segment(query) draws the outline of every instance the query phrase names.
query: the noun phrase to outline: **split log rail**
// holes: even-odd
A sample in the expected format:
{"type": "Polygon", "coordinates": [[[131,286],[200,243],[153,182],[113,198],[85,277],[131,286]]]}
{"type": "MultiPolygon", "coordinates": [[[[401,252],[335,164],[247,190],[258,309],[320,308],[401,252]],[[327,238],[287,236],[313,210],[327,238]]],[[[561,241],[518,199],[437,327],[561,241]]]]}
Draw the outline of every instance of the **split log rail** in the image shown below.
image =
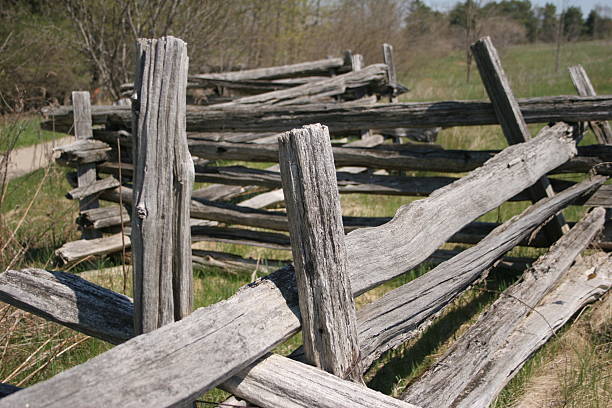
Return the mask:
{"type": "MultiPolygon", "coordinates": [[[[32,269],[0,273],[0,300],[118,346],[95,358],[39,384],[21,390],[0,383],[0,408],[18,406],[39,407],[92,406],[185,406],[215,386],[260,407],[400,407],[487,406],[534,351],[584,305],[606,293],[612,284],[612,259],[600,250],[580,259],[583,249],[607,247],[600,239],[612,195],[607,184],[609,145],[576,147],[581,128],[569,122],[608,120],[612,115],[612,96],[578,96],[517,102],[503,83],[490,93],[495,109],[486,103],[442,102],[445,108],[464,107],[462,124],[487,121],[521,127],[522,122],[555,120],[532,138],[524,134],[500,152],[457,152],[430,145],[384,145],[374,133],[346,146],[333,146],[330,132],[355,131],[358,138],[365,129],[393,129],[410,125],[447,126],[457,119],[444,122],[438,106],[412,104],[336,107],[324,113],[318,105],[294,108],[275,128],[233,126],[232,131],[281,132],[313,114],[328,115],[326,125],[307,125],[281,134],[277,145],[251,143],[259,138],[239,135],[246,142],[228,142],[228,129],[205,123],[209,113],[248,118],[246,108],[203,108],[197,121],[184,106],[187,75],[185,43],[169,36],[158,40],[140,40],[135,88],[138,92],[129,117],[106,110],[101,118],[93,108],[92,123],[109,126],[98,132],[133,150],[120,160],[112,146],[96,139],[63,149],[61,160],[74,167],[96,162],[97,174],[117,174],[119,167],[131,186],[118,186],[112,175],[83,186],[77,176],[70,198],[92,197],[125,204],[132,212],[120,207],[83,208],[78,223],[102,231],[120,227],[130,233],[134,262],[134,300],[69,273],[32,269]],[[498,301],[398,400],[369,389],[362,384],[362,375],[383,353],[419,336],[452,302],[496,266],[523,271],[523,280],[507,289],[498,301]],[[292,249],[295,266],[272,261],[281,268],[241,289],[228,300],[191,311],[191,261],[215,265],[253,265],[253,260],[190,248],[190,243],[208,239],[292,249]],[[339,192],[425,196],[399,208],[393,218],[342,217],[339,192]],[[206,191],[191,192],[192,179],[231,186],[224,198],[237,198],[238,190],[279,192],[287,207],[287,213],[206,200],[206,191]],[[353,298],[409,271],[427,261],[438,266],[355,311],[353,298]],[[551,247],[552,234],[542,227],[570,204],[592,207],[577,223],[568,223],[551,247]],[[509,200],[534,201],[527,209],[502,224],[478,222],[478,218],[509,200]],[[550,178],[554,193],[536,197],[526,191],[549,175],[569,172],[591,173],[578,182],[550,178]],[[468,174],[443,177],[422,177],[361,174],[365,169],[412,169],[468,174]],[[517,244],[551,248],[536,261],[504,257],[517,244]],[[266,170],[215,166],[209,161],[244,159],[280,163],[266,170]],[[287,357],[272,354],[272,350],[302,329],[305,346],[287,357]],[[439,249],[448,240],[474,244],[459,253],[439,249]],[[368,119],[387,112],[372,123],[348,119],[359,110],[368,119]],[[513,106],[511,118],[506,110],[498,107],[501,100],[513,106]],[[221,132],[214,135],[188,135],[187,131],[221,132]],[[228,225],[255,227],[279,232],[235,228],[228,225]],[[429,115],[413,113],[429,106],[429,115]],[[482,112],[470,118],[469,108],[482,112]]],[[[107,253],[124,244],[120,234],[70,243],[57,252],[69,262],[98,250],[107,253]]],[[[275,81],[297,74],[295,65],[226,74],[212,74],[200,81],[275,81]]],[[[266,122],[272,108],[250,109],[249,123],[266,122]]],[[[320,74],[319,62],[301,67],[311,75],[320,74]]],[[[364,71],[346,70],[331,79],[364,71]]],[[[270,93],[294,91],[302,85],[270,93]]],[[[306,80],[307,88],[320,82],[306,80]]]]}

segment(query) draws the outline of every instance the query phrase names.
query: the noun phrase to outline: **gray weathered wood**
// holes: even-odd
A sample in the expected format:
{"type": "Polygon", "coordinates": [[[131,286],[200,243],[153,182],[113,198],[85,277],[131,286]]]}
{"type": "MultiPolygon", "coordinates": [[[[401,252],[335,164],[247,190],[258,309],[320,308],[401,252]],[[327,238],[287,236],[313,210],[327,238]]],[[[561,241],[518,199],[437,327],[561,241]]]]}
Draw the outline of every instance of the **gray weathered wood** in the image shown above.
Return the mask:
{"type": "Polygon", "coordinates": [[[366,368],[385,351],[398,345],[415,336],[420,328],[424,325],[449,302],[467,288],[498,259],[528,236],[555,213],[562,209],[583,192],[594,189],[605,181],[604,177],[599,176],[591,180],[587,180],[553,197],[542,200],[527,209],[520,215],[513,218],[495,229],[476,245],[464,251],[420,277],[388,293],[381,298],[361,308],[358,315],[360,343],[362,348],[362,362],[366,368]]]}
{"type": "Polygon", "coordinates": [[[195,249],[191,251],[194,265],[199,265],[207,267],[213,267],[220,268],[232,273],[239,271],[249,271],[247,272],[259,271],[263,273],[269,273],[286,266],[291,262],[288,260],[258,259],[241,257],[236,255],[222,252],[195,249]]]}
{"type": "Polygon", "coordinates": [[[278,189],[266,192],[265,192],[243,201],[241,201],[238,205],[247,207],[256,208],[258,209],[267,207],[284,201],[284,194],[282,189],[278,189]]]}
{"type": "Polygon", "coordinates": [[[388,67],[388,83],[391,88],[391,92],[389,96],[389,102],[394,103],[398,101],[398,93],[396,90],[398,82],[397,79],[397,75],[393,57],[393,48],[390,44],[384,43],[382,47],[383,53],[383,59],[385,63],[388,67]]]}
{"type": "Polygon", "coordinates": [[[92,336],[117,344],[125,341],[133,336],[133,308],[131,299],[126,296],[114,292],[91,283],[73,274],[58,272],[52,272],[39,269],[30,268],[19,271],[10,270],[0,274],[0,300],[92,336]]]}
{"type": "MultiPolygon", "coordinates": [[[[72,93],[73,106],[74,110],[74,134],[78,140],[82,140],[91,139],[93,135],[92,130],[92,121],[90,97],[89,92],[85,91],[81,91],[72,93]]],[[[85,188],[96,181],[96,167],[92,162],[83,160],[77,167],[78,187],[85,188]]],[[[79,202],[79,207],[80,211],[99,207],[99,203],[96,197],[87,196],[82,198],[79,202]]],[[[98,238],[102,235],[95,230],[83,229],[82,234],[83,238],[88,239],[98,238]]]]}
{"type": "MultiPolygon", "coordinates": [[[[267,108],[259,109],[255,112],[250,108],[236,108],[190,107],[187,111],[187,131],[192,132],[232,132],[236,131],[253,132],[282,132],[311,123],[325,123],[332,133],[340,131],[357,131],[370,128],[383,129],[420,127],[424,128],[499,124],[490,102],[481,101],[444,101],[440,102],[421,102],[411,103],[364,105],[360,103],[350,102],[339,104],[296,106],[288,108],[267,108]]],[[[612,119],[612,95],[601,95],[596,97],[563,96],[528,98],[518,100],[521,111],[527,123],[547,123],[561,121],[575,122],[612,119]]],[[[129,108],[118,106],[94,106],[92,109],[94,125],[107,125],[113,128],[131,128],[131,113],[129,108]]],[[[42,123],[43,128],[66,132],[72,125],[72,108],[63,106],[46,111],[49,118],[42,123]]]]}
{"type": "Polygon", "coordinates": [[[391,278],[405,271],[404,266],[421,262],[440,245],[456,232],[483,213],[492,209],[532,184],[550,169],[557,167],[575,154],[575,145],[572,137],[572,128],[568,125],[560,123],[550,127],[545,127],[536,138],[522,144],[511,146],[495,156],[484,165],[452,184],[437,190],[426,199],[415,201],[400,208],[390,222],[379,227],[360,229],[348,234],[348,245],[352,252],[350,258],[351,270],[358,269],[357,278],[368,289],[373,287],[385,276],[391,278]],[[420,242],[421,255],[410,250],[416,242],[420,242]],[[416,229],[412,228],[416,223],[424,227],[416,229]],[[372,271],[380,271],[374,279],[372,271]],[[545,141],[550,141],[545,148],[541,143],[545,141]]]}
{"type": "Polygon", "coordinates": [[[273,79],[286,78],[298,76],[317,75],[328,75],[330,71],[338,69],[344,66],[345,62],[343,58],[330,58],[326,59],[281,66],[260,68],[238,71],[229,72],[194,75],[190,78],[197,79],[213,79],[236,80],[251,79],[249,80],[260,79],[273,79]]]}
{"type": "Polygon", "coordinates": [[[116,226],[123,224],[130,224],[130,215],[125,208],[114,205],[109,207],[103,207],[95,209],[87,210],[81,213],[77,219],[77,224],[98,229],[116,226]]]}
{"type": "Polygon", "coordinates": [[[299,294],[299,301],[302,320],[302,333],[307,360],[312,364],[334,375],[360,382],[362,374],[357,370],[359,361],[359,346],[357,340],[355,309],[348,271],[348,263],[340,202],[330,139],[328,129],[319,123],[290,131],[279,138],[279,159],[290,233],[293,258],[299,294]]]}
{"type": "Polygon", "coordinates": [[[135,330],[139,333],[148,332],[170,322],[182,319],[191,312],[193,299],[191,261],[190,206],[194,172],[193,163],[187,147],[185,124],[185,97],[187,78],[188,61],[186,44],[181,40],[170,36],[155,40],[139,40],[137,44],[137,56],[135,89],[138,100],[133,103],[135,136],[133,155],[135,162],[132,225],[132,245],[134,272],[135,330]]]}
{"type": "Polygon", "coordinates": [[[192,242],[209,241],[248,245],[263,247],[282,250],[290,250],[291,248],[289,237],[287,235],[265,231],[257,231],[244,229],[210,226],[192,226],[192,242]]]}
{"type": "Polygon", "coordinates": [[[386,87],[387,83],[387,66],[384,64],[375,64],[358,71],[354,71],[323,80],[290,88],[236,99],[231,102],[223,104],[215,105],[216,108],[237,107],[247,107],[247,106],[260,108],[266,106],[281,106],[301,104],[315,102],[322,98],[341,95],[357,89],[366,88],[372,93],[377,91],[386,87]]]}
{"type": "MultiPolygon", "coordinates": [[[[338,189],[341,194],[357,193],[362,194],[391,195],[428,196],[436,190],[457,181],[455,177],[429,177],[395,176],[379,175],[370,173],[364,174],[356,174],[352,172],[337,171],[337,178],[338,189]]],[[[199,182],[214,183],[223,183],[227,185],[235,185],[250,186],[257,186],[269,188],[277,188],[281,186],[280,172],[237,166],[218,167],[208,166],[196,166],[195,180],[199,182]]],[[[550,181],[556,191],[561,191],[576,183],[570,181],[554,179],[550,181]]],[[[99,172],[118,174],[118,163],[104,163],[99,166],[99,172]]],[[[521,201],[530,200],[530,196],[522,192],[510,199],[514,201],[521,201]]],[[[123,175],[132,176],[132,166],[128,164],[121,164],[123,175]]],[[[200,191],[195,197],[211,196],[200,191]]],[[[253,187],[247,190],[254,191],[253,187]]]]}
{"type": "MultiPolygon", "coordinates": [[[[123,246],[123,242],[121,233],[95,239],[84,239],[67,243],[55,251],[56,256],[60,257],[64,262],[69,263],[89,256],[102,255],[117,252],[121,250],[123,246]]],[[[130,247],[131,243],[129,237],[125,235],[125,246],[130,247]]]]}
{"type": "MultiPolygon", "coordinates": [[[[445,354],[439,361],[406,392],[403,399],[425,406],[441,406],[468,407],[475,406],[473,401],[485,398],[491,401],[498,392],[491,393],[483,379],[500,358],[499,353],[506,348],[510,349],[514,346],[508,346],[508,336],[527,314],[533,313],[532,308],[537,306],[546,294],[569,269],[578,255],[603,228],[605,212],[602,208],[595,208],[580,221],[525,273],[522,280],[508,288],[502,295],[478,320],[445,354]],[[479,391],[476,396],[475,387],[479,391]]],[[[608,266],[607,276],[611,272],[608,266]]],[[[484,407],[488,404],[477,404],[484,407]]],[[[497,385],[496,392],[501,389],[497,385]]]]}
{"type": "Polygon", "coordinates": [[[358,384],[346,381],[322,371],[299,362],[274,354],[269,354],[255,365],[249,372],[247,377],[237,376],[224,383],[223,388],[238,396],[247,395],[250,402],[266,408],[348,408],[361,407],[365,408],[380,407],[415,408],[415,406],[396,399],[358,384]]]}
{"type": "MultiPolygon", "coordinates": [[[[87,185],[81,186],[70,191],[65,195],[69,199],[83,199],[87,197],[98,193],[105,190],[114,188],[119,187],[120,182],[111,176],[100,180],[97,180],[87,185]]],[[[80,212],[86,211],[85,209],[80,212]]]]}
{"type": "MultiPolygon", "coordinates": [[[[445,150],[434,146],[396,145],[381,145],[372,148],[338,147],[333,148],[336,166],[363,166],[371,168],[405,169],[409,170],[447,172],[464,172],[471,171],[481,166],[500,151],[492,151],[445,150]]],[[[278,147],[274,144],[255,145],[221,142],[198,141],[189,143],[192,154],[199,155],[215,160],[239,160],[273,162],[278,160],[278,147]]],[[[612,166],[605,163],[612,161],[612,150],[610,146],[598,145],[578,147],[579,155],[551,172],[556,173],[564,173],[589,172],[594,168],[600,174],[608,175],[612,174],[612,166]]]]}
{"type": "MultiPolygon", "coordinates": [[[[477,64],[483,84],[492,103],[496,116],[500,123],[506,139],[510,145],[524,142],[530,139],[531,135],[513,93],[500,61],[498,53],[488,36],[477,41],[470,47],[474,58],[477,64]]],[[[568,229],[562,214],[558,214],[543,227],[551,243],[560,238],[568,229]]],[[[527,190],[531,197],[533,202],[546,197],[554,196],[554,191],[547,178],[543,177],[527,190]]]]}
{"type": "Polygon", "coordinates": [[[0,383],[0,399],[4,397],[14,393],[20,390],[21,390],[21,388],[8,384],[4,383],[0,383]]]}
{"type": "Polygon", "coordinates": [[[612,285],[611,270],[612,266],[609,257],[605,264],[592,263],[587,259],[586,266],[582,263],[571,269],[554,290],[542,300],[539,304],[508,337],[507,346],[499,352],[487,371],[479,379],[478,384],[459,406],[486,406],[492,403],[495,398],[507,383],[520,369],[525,362],[542,346],[567,322],[580,311],[583,307],[605,295],[612,285]]]}
{"type": "MultiPolygon", "coordinates": [[[[96,395],[95,405],[141,406],[151,404],[169,406],[191,400],[242,370],[299,330],[300,324],[296,287],[291,269],[286,267],[240,290],[228,300],[196,311],[184,319],[133,339],[87,362],[51,379],[33,386],[0,401],[0,408],[27,403],[33,408],[43,404],[47,407],[88,406],[96,395]]],[[[400,209],[394,220],[383,226],[350,233],[346,238],[353,294],[359,294],[414,267],[424,260],[450,236],[466,224],[495,207],[574,155],[575,149],[570,126],[559,124],[545,129],[539,136],[525,143],[507,148],[484,166],[457,182],[440,190],[430,197],[400,209]]]]}
{"type": "MultiPolygon", "coordinates": [[[[596,96],[595,90],[587,74],[582,65],[578,65],[569,67],[570,77],[577,91],[580,96],[596,96]]],[[[612,128],[608,121],[592,121],[588,123],[600,144],[612,144],[612,128]]]]}

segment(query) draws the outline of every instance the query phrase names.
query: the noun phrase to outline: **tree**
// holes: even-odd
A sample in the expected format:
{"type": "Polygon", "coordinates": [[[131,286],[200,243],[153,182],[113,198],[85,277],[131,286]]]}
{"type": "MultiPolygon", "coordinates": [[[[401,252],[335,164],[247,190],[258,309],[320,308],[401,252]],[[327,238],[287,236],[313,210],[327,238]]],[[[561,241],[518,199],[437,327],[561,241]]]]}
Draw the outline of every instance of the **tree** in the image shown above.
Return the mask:
{"type": "Polygon", "coordinates": [[[538,33],[538,39],[545,42],[551,42],[555,41],[556,37],[557,29],[559,22],[557,17],[557,13],[556,6],[551,3],[546,3],[544,7],[538,10],[538,15],[540,22],[538,33]]]}
{"type": "Polygon", "coordinates": [[[573,6],[567,8],[563,14],[563,34],[566,40],[570,41],[574,41],[578,39],[581,35],[584,22],[583,21],[582,10],[578,7],[573,6]]]}
{"type": "Polygon", "coordinates": [[[118,99],[120,95],[120,85],[131,80],[133,68],[134,45],[137,38],[153,38],[169,35],[177,36],[198,47],[190,47],[190,62],[212,46],[218,32],[217,25],[223,26],[226,7],[222,0],[209,0],[205,1],[189,0],[150,1],[142,0],[64,0],[64,9],[79,34],[79,40],[73,44],[90,62],[94,83],[105,88],[113,99],[118,99]]]}

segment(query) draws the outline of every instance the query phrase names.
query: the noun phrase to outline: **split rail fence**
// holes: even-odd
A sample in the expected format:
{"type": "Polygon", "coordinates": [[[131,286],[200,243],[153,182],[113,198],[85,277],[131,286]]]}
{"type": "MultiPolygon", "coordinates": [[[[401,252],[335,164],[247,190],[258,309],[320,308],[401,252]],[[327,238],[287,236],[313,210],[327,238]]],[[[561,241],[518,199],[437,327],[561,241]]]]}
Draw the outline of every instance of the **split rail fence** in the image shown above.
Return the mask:
{"type": "MultiPolygon", "coordinates": [[[[110,351],[39,384],[20,390],[3,385],[0,406],[186,406],[213,386],[262,407],[458,407],[487,406],[532,353],[583,306],[606,293],[612,283],[612,259],[602,249],[609,249],[611,191],[608,184],[612,138],[605,120],[612,118],[612,96],[595,96],[593,88],[578,87],[580,95],[515,100],[493,45],[487,37],[472,45],[473,54],[491,102],[390,103],[373,105],[362,98],[377,92],[395,99],[398,88],[390,65],[382,66],[382,85],[360,85],[351,91],[353,101],[331,104],[309,103],[313,94],[338,97],[331,82],[370,69],[340,71],[331,78],[300,85],[197,108],[185,106],[188,81],[186,44],[169,36],[158,40],[140,40],[131,107],[92,107],[76,93],[74,111],[64,108],[52,114],[55,129],[75,128],[79,142],[63,150],[61,160],[78,168],[71,197],[82,201],[80,221],[86,238],[58,251],[69,262],[109,237],[94,238],[99,232],[116,230],[123,222],[133,249],[134,300],[71,274],[34,269],[8,271],[0,275],[0,299],[71,328],[118,345],[110,351]],[[362,375],[383,353],[418,336],[454,300],[496,266],[524,270],[523,279],[509,288],[434,365],[397,400],[364,387],[362,375]],[[192,261],[218,258],[217,264],[250,264],[254,261],[223,254],[191,252],[192,241],[211,239],[292,249],[293,265],[287,265],[245,287],[229,299],[192,312],[192,261]],[[397,138],[411,133],[410,127],[428,128],[499,123],[510,146],[500,151],[450,151],[432,145],[383,144],[383,134],[397,138]],[[342,216],[338,194],[356,193],[428,196],[400,208],[392,219],[342,216]],[[356,311],[353,298],[430,260],[438,266],[356,311]],[[530,200],[534,204],[501,225],[474,221],[509,200],[530,200]],[[285,201],[287,213],[222,202],[248,191],[263,203],[285,201]],[[279,168],[266,169],[214,166],[209,160],[279,161],[279,168]],[[516,245],[550,247],[537,261],[504,257],[516,245]],[[305,345],[287,358],[270,352],[301,329],[305,345]],[[377,173],[368,169],[468,173],[462,177],[415,177],[377,173]],[[566,223],[560,211],[571,204],[592,207],[577,223],[566,223]],[[576,147],[586,125],[593,127],[601,145],[576,147]],[[438,251],[446,241],[474,244],[458,254],[438,251]],[[588,173],[580,182],[548,178],[547,174],[588,173]],[[117,207],[89,207],[97,199],[120,202],[132,211],[117,207]],[[360,139],[349,146],[332,145],[332,134],[336,139],[354,135],[360,139]],[[525,123],[550,123],[532,138],[525,123]],[[217,184],[192,191],[193,180],[217,184]],[[230,224],[291,233],[238,229],[230,224]]],[[[215,77],[215,86],[280,78],[238,73],[215,77]]],[[[589,83],[583,69],[571,69],[574,82],[589,83]]]]}

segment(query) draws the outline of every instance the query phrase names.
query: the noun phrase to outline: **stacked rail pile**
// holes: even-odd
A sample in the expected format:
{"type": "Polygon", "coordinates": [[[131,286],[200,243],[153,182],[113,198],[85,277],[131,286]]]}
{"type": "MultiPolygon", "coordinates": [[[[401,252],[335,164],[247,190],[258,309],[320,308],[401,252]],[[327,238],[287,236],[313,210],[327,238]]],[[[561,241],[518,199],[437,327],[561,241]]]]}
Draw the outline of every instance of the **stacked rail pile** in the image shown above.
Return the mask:
{"type": "MultiPolygon", "coordinates": [[[[136,141],[133,221],[135,300],[67,273],[32,269],[0,273],[0,300],[119,346],[48,380],[22,390],[3,385],[0,392],[11,395],[0,400],[0,408],[16,406],[185,406],[216,385],[253,404],[264,407],[463,407],[488,406],[534,350],[549,339],[581,307],[605,294],[612,284],[612,258],[602,250],[579,256],[588,246],[598,247],[610,201],[605,174],[592,174],[581,181],[561,187],[546,175],[582,169],[595,162],[602,173],[610,172],[601,156],[608,146],[594,147],[596,155],[576,148],[584,127],[579,122],[612,119],[612,97],[555,98],[555,108],[519,109],[488,38],[474,44],[474,53],[492,104],[480,103],[481,113],[463,121],[498,120],[510,145],[500,152],[456,153],[433,147],[425,151],[409,147],[333,148],[327,126],[312,124],[282,134],[277,147],[258,145],[263,158],[278,151],[282,191],[288,208],[287,215],[191,198],[189,188],[193,167],[185,151],[201,144],[217,143],[212,150],[222,155],[249,144],[205,141],[187,144],[184,128],[185,109],[179,102],[186,86],[186,67],[179,71],[184,75],[177,86],[154,77],[138,77],[136,88],[154,102],[134,112],[136,141]],[[527,268],[516,259],[504,263],[523,270],[523,278],[509,288],[399,400],[386,396],[360,385],[362,374],[386,351],[420,335],[452,302],[491,270],[515,246],[525,244],[539,231],[549,251],[527,268]],[[229,299],[192,312],[182,309],[182,300],[190,291],[190,260],[191,229],[186,227],[190,218],[290,231],[294,263],[242,288],[229,299]],[[367,148],[370,167],[378,168],[394,154],[397,169],[430,163],[462,165],[466,176],[445,180],[425,198],[400,207],[394,217],[369,228],[359,228],[373,219],[342,217],[339,198],[344,178],[334,167],[366,162],[357,152],[367,148]],[[454,236],[476,226],[474,220],[511,199],[529,199],[534,204],[501,225],[492,225],[472,247],[449,257],[423,275],[387,293],[356,311],[353,298],[417,267],[454,236]],[[302,329],[304,345],[287,358],[271,353],[274,348],[302,329]],[[572,226],[567,225],[559,211],[573,204],[597,204],[572,226]],[[525,121],[545,121],[564,114],[533,137],[526,132],[525,121]],[[150,126],[168,118],[175,125],[153,133],[150,126]],[[164,87],[149,87],[160,80],[164,87]]],[[[184,42],[171,38],[138,42],[149,54],[139,62],[147,67],[164,54],[154,48],[157,42],[182,47],[183,65],[186,58],[184,42]]],[[[424,105],[387,105],[389,127],[424,120],[404,113],[424,105]]],[[[132,191],[111,187],[101,190],[99,197],[130,202],[132,191]]],[[[107,147],[85,140],[92,148],[72,150],[80,157],[109,154],[107,147]]],[[[427,123],[447,120],[430,111],[426,116],[427,123]]],[[[331,115],[330,128],[350,121],[331,115]]],[[[307,108],[294,110],[296,115],[313,113],[307,108]]],[[[157,74],[167,80],[173,72],[165,70],[157,74]]],[[[227,110],[226,115],[245,114],[242,110],[227,110]]],[[[187,113],[187,128],[196,126],[187,113]]],[[[251,184],[255,178],[241,171],[251,184]]],[[[257,173],[272,180],[277,176],[257,173]]]]}

